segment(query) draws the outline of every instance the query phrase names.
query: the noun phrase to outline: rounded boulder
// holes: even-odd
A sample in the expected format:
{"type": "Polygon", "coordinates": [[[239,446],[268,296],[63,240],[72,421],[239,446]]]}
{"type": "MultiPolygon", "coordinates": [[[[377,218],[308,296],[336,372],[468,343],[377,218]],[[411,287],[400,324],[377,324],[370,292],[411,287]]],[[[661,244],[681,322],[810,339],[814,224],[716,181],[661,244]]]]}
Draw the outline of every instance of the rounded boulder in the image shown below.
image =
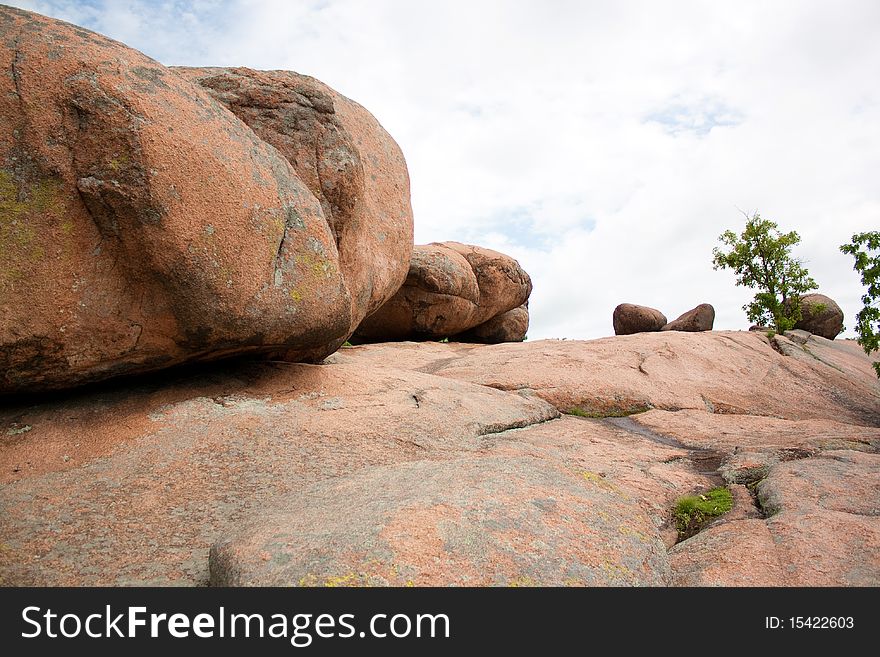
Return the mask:
{"type": "Polygon", "coordinates": [[[365,319],[355,334],[355,340],[361,342],[438,339],[457,335],[480,325],[497,316],[519,307],[527,302],[532,288],[531,279],[514,258],[493,250],[454,242],[444,242],[415,246],[406,282],[393,297],[375,313],[365,319]]]}
{"type": "Polygon", "coordinates": [[[801,319],[795,324],[794,328],[804,330],[816,335],[832,340],[843,331],[843,323],[844,317],[843,312],[837,303],[828,296],[821,294],[809,294],[801,297],[801,319]]]}
{"type": "MultiPolygon", "coordinates": [[[[365,135],[355,140],[361,163],[374,160],[397,180],[399,213],[373,227],[377,234],[386,231],[385,259],[377,257],[379,237],[367,247],[377,262],[374,272],[365,275],[363,263],[351,256],[353,233],[335,225],[324,199],[288,160],[200,86],[125,45],[67,23],[12,8],[0,7],[0,57],[7,73],[0,83],[0,393],[69,387],[114,376],[160,369],[187,361],[283,351],[294,360],[315,361],[336,350],[370,309],[392,295],[404,278],[410,257],[404,238],[413,230],[403,159],[378,151],[365,135]]],[[[364,175],[354,164],[350,175],[339,171],[339,185],[364,175]]],[[[326,164],[333,157],[319,153],[318,162],[326,164]]]]}
{"type": "Polygon", "coordinates": [[[667,323],[667,319],[663,313],[653,308],[634,304],[624,303],[617,306],[613,313],[613,324],[615,335],[629,335],[637,333],[659,331],[667,323]]]}
{"type": "Polygon", "coordinates": [[[695,332],[711,331],[714,325],[715,313],[714,307],[711,304],[703,303],[681,315],[661,328],[662,331],[672,331],[695,332]]]}

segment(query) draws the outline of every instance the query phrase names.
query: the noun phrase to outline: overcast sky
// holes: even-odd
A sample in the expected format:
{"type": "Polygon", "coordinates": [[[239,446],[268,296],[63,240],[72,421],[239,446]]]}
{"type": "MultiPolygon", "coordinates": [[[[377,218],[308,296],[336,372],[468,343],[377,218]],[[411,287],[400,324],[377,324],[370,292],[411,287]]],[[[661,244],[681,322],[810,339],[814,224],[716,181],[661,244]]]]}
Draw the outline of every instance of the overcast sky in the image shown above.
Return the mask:
{"type": "Polygon", "coordinates": [[[199,0],[192,2],[133,0],[22,0],[11,4],[77,23],[128,44],[167,65],[211,65],[294,70],[318,78],[367,107],[401,145],[411,172],[416,242],[455,240],[493,247],[516,257],[534,279],[529,338],[590,338],[613,334],[610,315],[619,302],[634,302],[659,308],[671,319],[703,301],[716,306],[716,329],[744,329],[749,325],[741,308],[752,293],[734,286],[734,274],[711,268],[711,252],[721,231],[744,226],[741,210],[756,211],[803,237],[797,251],[824,292],[840,303],[852,328],[862,292],[850,258],[837,250],[855,232],[880,228],[880,4],[877,0],[664,2],[340,0],[199,0]]]}

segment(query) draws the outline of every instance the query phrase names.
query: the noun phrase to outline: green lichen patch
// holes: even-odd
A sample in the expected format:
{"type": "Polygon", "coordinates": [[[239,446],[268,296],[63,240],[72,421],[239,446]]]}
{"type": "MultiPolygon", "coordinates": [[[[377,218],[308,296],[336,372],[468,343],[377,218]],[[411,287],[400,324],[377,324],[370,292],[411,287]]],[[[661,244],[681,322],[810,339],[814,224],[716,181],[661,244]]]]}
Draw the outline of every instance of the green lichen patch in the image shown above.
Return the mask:
{"type": "MultiPolygon", "coordinates": [[[[48,217],[55,221],[61,220],[67,210],[61,181],[55,178],[40,178],[30,181],[22,180],[9,170],[0,169],[0,289],[4,289],[20,280],[28,269],[28,265],[43,258],[44,252],[38,227],[44,225],[44,218],[48,217]]],[[[60,228],[65,237],[73,229],[62,222],[60,228]]]]}
{"type": "Polygon", "coordinates": [[[0,168],[0,216],[3,220],[2,225],[36,214],[50,214],[56,217],[64,212],[65,206],[61,192],[61,181],[54,178],[39,179],[30,183],[17,181],[12,172],[0,168]]]}
{"type": "Polygon", "coordinates": [[[351,588],[372,586],[370,575],[360,572],[350,572],[345,574],[320,577],[310,573],[300,579],[298,583],[298,587],[324,587],[331,588],[344,587],[351,588]]]}
{"type": "Polygon", "coordinates": [[[514,578],[508,581],[507,586],[513,588],[518,588],[523,587],[528,588],[540,586],[539,582],[528,576],[523,575],[514,578]]]}
{"type": "Polygon", "coordinates": [[[730,490],[724,487],[718,487],[701,494],[685,496],[678,499],[673,510],[673,514],[678,531],[679,541],[684,540],[696,534],[707,524],[716,518],[731,510],[733,506],[733,498],[730,490]]]}
{"type": "Polygon", "coordinates": [[[6,432],[6,436],[15,436],[23,434],[29,432],[34,428],[30,425],[21,425],[17,423],[13,423],[13,424],[6,432]]]}

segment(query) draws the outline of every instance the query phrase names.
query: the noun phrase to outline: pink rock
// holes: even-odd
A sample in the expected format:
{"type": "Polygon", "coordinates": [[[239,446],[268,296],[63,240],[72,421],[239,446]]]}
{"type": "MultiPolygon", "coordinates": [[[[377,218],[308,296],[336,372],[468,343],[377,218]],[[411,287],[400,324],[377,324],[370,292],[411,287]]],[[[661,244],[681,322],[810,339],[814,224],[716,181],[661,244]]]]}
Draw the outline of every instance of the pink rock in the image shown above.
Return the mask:
{"type": "Polygon", "coordinates": [[[851,345],[825,341],[838,359],[852,360],[850,369],[832,367],[830,355],[820,360],[799,348],[797,358],[778,353],[763,334],[752,332],[707,332],[691,334],[669,331],[584,341],[549,340],[497,345],[489,349],[471,349],[439,361],[433,371],[440,375],[507,390],[529,389],[564,411],[575,407],[594,415],[624,414],[654,408],[666,410],[695,409],[721,414],[773,416],[789,419],[828,419],[863,426],[880,426],[880,386],[865,354],[858,355],[851,345]]]}
{"type": "MultiPolygon", "coordinates": [[[[520,307],[527,302],[532,286],[529,276],[513,258],[489,249],[453,242],[444,242],[415,247],[406,281],[394,297],[377,311],[365,319],[355,334],[356,342],[378,342],[409,339],[438,339],[457,335],[481,325],[497,316],[520,307]]],[[[520,312],[515,329],[521,328],[523,316],[520,312]]]]}
{"type": "Polygon", "coordinates": [[[124,374],[156,370],[189,361],[284,351],[290,360],[319,361],[343,343],[364,316],[397,291],[408,267],[412,230],[407,173],[399,149],[368,113],[315,81],[304,82],[294,74],[279,74],[274,78],[297,80],[314,93],[300,137],[321,143],[315,162],[295,167],[278,151],[191,81],[129,47],[70,24],[8,7],[0,7],[0,61],[8,74],[0,78],[0,200],[4,227],[0,235],[0,394],[68,387],[124,374]],[[318,168],[335,187],[336,196],[308,186],[318,168]]]}

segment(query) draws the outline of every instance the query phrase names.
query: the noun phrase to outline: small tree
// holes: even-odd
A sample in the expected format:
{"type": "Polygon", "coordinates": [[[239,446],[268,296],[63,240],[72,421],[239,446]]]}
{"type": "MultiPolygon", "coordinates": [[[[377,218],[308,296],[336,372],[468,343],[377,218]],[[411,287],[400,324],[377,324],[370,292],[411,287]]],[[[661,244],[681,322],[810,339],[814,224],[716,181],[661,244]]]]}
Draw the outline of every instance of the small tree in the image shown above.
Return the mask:
{"type": "MultiPolygon", "coordinates": [[[[867,287],[867,292],[862,297],[863,309],[856,314],[858,342],[868,354],[880,349],[880,299],[880,232],[873,231],[853,235],[852,242],[841,246],[840,251],[854,256],[855,260],[854,269],[861,275],[861,284],[867,287]]],[[[880,362],[874,362],[873,366],[880,378],[880,362]]]]}
{"type": "Polygon", "coordinates": [[[717,247],[713,249],[713,265],[715,269],[732,269],[737,276],[736,284],[758,290],[752,302],[743,306],[749,320],[758,324],[771,326],[779,333],[792,328],[801,317],[800,299],[803,294],[817,287],[800,260],[792,257],[790,249],[801,241],[798,232],[780,233],[776,223],[762,218],[756,211],[751,217],[745,215],[747,220],[745,229],[739,236],[728,229],[718,239],[731,250],[725,251],[717,247]]]}

